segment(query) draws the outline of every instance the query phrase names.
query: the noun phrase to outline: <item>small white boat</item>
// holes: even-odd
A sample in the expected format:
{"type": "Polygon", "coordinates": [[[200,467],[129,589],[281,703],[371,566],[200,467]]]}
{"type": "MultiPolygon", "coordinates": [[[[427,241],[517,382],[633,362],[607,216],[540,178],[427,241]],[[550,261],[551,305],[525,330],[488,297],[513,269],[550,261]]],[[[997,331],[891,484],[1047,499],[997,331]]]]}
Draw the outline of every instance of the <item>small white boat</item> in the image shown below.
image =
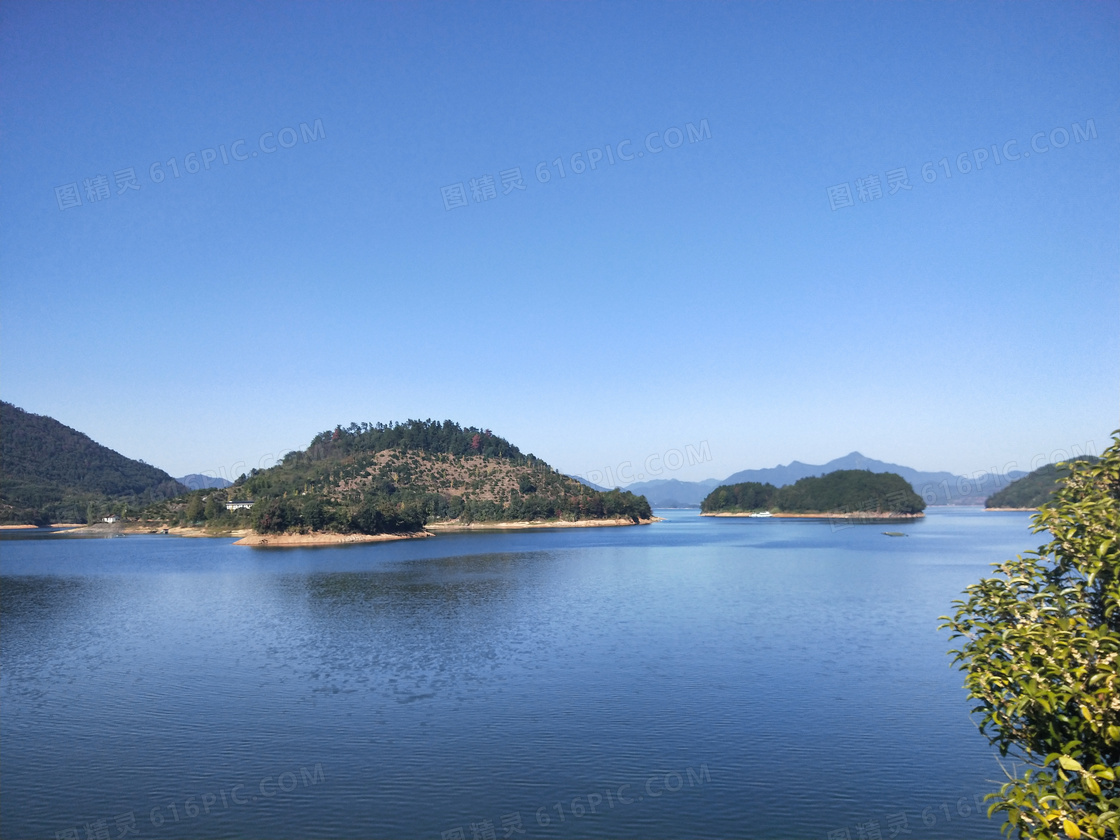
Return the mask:
{"type": "Polygon", "coordinates": [[[765,512],[761,512],[750,515],[756,518],[763,518],[772,517],[772,513],[768,511],[763,511],[765,512]]]}

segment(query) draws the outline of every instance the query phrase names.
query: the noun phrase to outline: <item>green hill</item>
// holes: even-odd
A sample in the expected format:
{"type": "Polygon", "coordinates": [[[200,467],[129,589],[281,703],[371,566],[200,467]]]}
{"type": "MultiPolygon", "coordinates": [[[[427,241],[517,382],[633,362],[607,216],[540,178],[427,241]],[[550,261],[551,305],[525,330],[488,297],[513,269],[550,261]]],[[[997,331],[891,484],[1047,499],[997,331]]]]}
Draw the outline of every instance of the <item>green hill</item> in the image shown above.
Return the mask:
{"type": "Polygon", "coordinates": [[[55,522],[82,522],[113,512],[136,510],[157,500],[183,494],[188,490],[163,471],[142,462],[129,459],[49,417],[29,413],[7,402],[0,402],[0,524],[49,524],[55,522]]]}
{"type": "Polygon", "coordinates": [[[546,463],[487,430],[462,427],[450,420],[443,422],[411,420],[405,423],[351,425],[318,434],[305,451],[289,453],[278,466],[253,471],[222,491],[201,490],[146,512],[144,517],[184,523],[203,522],[219,528],[250,524],[260,533],[325,532],[377,534],[417,531],[430,523],[452,521],[463,523],[514,521],[613,519],[647,520],[653,516],[646,498],[621,491],[599,492],[555,471],[546,463]],[[251,512],[227,513],[226,500],[253,500],[251,512]]]}
{"type": "MultiPolygon", "coordinates": [[[[1069,475],[1068,461],[1057,464],[1048,464],[1014,481],[1006,487],[985,499],[985,508],[1002,508],[1035,509],[1049,501],[1069,475]]],[[[1094,463],[1100,459],[1093,456],[1084,456],[1073,460],[1094,463]]]]}
{"type": "Polygon", "coordinates": [[[838,470],[819,477],[807,477],[780,488],[768,483],[747,482],[717,487],[701,502],[702,513],[743,513],[765,511],[788,513],[849,513],[916,514],[924,511],[925,503],[905,479],[894,473],[875,473],[865,470],[838,470]]]}

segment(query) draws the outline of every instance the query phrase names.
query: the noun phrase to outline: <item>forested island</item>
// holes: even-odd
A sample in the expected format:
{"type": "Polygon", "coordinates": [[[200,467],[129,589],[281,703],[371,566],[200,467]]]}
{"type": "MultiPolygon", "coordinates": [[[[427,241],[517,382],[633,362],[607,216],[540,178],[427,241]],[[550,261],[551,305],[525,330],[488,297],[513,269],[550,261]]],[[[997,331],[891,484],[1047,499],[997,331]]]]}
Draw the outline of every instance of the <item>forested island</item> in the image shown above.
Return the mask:
{"type": "Polygon", "coordinates": [[[560,524],[636,524],[654,519],[647,499],[622,490],[596,491],[560,473],[532,454],[524,454],[507,440],[485,429],[465,428],[449,420],[443,422],[411,420],[404,423],[354,424],[318,434],[306,450],[288,453],[280,464],[265,470],[253,470],[226,489],[203,489],[147,508],[141,517],[149,523],[203,527],[215,532],[250,528],[260,535],[343,535],[420,534],[428,526],[438,529],[519,523],[560,524]],[[253,504],[250,508],[227,510],[237,501],[253,504]]]}
{"type": "Polygon", "coordinates": [[[874,473],[867,470],[838,470],[822,476],[804,478],[780,488],[768,483],[746,482],[716,487],[701,503],[701,515],[748,515],[766,512],[779,515],[844,516],[867,518],[910,518],[924,515],[925,502],[905,479],[894,473],[874,473]]]}
{"type": "MultiPolygon", "coordinates": [[[[1056,464],[1048,464],[1011,483],[1006,487],[985,499],[985,509],[1009,509],[1024,510],[1035,509],[1052,500],[1064,484],[1070,473],[1070,462],[1063,462],[1056,464]]],[[[1083,456],[1072,460],[1075,462],[1082,461],[1092,465],[1100,460],[1094,456],[1083,456]]]]}

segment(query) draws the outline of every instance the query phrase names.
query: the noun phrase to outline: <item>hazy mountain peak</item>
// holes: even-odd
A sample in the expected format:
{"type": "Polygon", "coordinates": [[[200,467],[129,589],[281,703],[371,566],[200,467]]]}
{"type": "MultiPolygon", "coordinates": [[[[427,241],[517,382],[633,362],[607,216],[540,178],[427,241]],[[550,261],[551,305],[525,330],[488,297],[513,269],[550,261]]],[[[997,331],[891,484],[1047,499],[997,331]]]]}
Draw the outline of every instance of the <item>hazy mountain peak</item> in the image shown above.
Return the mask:
{"type": "Polygon", "coordinates": [[[176,480],[192,490],[207,489],[223,489],[232,485],[232,482],[224,478],[204,475],[206,474],[193,473],[188,475],[176,478],[176,480]]]}

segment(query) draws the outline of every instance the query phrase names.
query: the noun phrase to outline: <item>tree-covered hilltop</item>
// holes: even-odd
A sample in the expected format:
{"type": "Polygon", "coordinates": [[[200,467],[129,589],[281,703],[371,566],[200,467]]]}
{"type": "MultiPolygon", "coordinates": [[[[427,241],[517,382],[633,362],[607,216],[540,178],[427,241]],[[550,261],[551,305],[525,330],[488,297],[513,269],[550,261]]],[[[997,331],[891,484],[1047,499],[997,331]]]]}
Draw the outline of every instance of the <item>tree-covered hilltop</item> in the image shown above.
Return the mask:
{"type": "Polygon", "coordinates": [[[701,501],[701,512],[733,512],[738,513],[770,510],[774,505],[778,488],[769,483],[744,482],[735,484],[718,486],[701,501]]]}
{"type": "Polygon", "coordinates": [[[148,513],[148,517],[187,523],[213,523],[220,527],[250,522],[259,533],[324,532],[377,534],[419,531],[427,523],[454,520],[464,523],[511,521],[625,519],[635,522],[653,517],[646,498],[618,490],[599,492],[555,471],[546,463],[489,431],[446,422],[412,420],[395,424],[353,424],[316,435],[307,450],[287,454],[279,465],[266,470],[254,470],[223,491],[199,491],[148,513]],[[250,499],[255,503],[249,515],[225,511],[225,500],[250,499]]]}
{"type": "Polygon", "coordinates": [[[170,498],[186,492],[186,488],[163,471],[140,461],[129,459],[49,417],[33,414],[6,402],[0,402],[0,522],[7,524],[41,524],[95,521],[104,515],[138,510],[158,499],[170,498]]]}
{"type": "Polygon", "coordinates": [[[865,470],[840,470],[818,477],[807,477],[780,488],[768,483],[748,482],[717,487],[701,502],[702,513],[745,513],[765,511],[789,513],[848,513],[917,514],[924,510],[926,504],[905,479],[895,473],[875,473],[865,470]]]}
{"type": "MultiPolygon", "coordinates": [[[[1014,481],[1006,487],[985,499],[985,508],[1008,508],[1035,509],[1052,500],[1070,474],[1069,461],[1056,464],[1048,464],[1014,481]]],[[[1093,456],[1084,456],[1072,460],[1096,463],[1099,459],[1093,456]]]]}
{"type": "Polygon", "coordinates": [[[393,449],[462,456],[478,455],[503,458],[522,465],[537,460],[531,455],[523,455],[518,448],[505,439],[495,435],[489,429],[465,428],[448,419],[442,423],[430,420],[409,420],[403,423],[352,423],[347,427],[338,426],[332,431],[324,431],[314,437],[308,450],[303,453],[290,453],[289,458],[295,459],[308,454],[313,458],[364,452],[375,452],[393,449]]]}

